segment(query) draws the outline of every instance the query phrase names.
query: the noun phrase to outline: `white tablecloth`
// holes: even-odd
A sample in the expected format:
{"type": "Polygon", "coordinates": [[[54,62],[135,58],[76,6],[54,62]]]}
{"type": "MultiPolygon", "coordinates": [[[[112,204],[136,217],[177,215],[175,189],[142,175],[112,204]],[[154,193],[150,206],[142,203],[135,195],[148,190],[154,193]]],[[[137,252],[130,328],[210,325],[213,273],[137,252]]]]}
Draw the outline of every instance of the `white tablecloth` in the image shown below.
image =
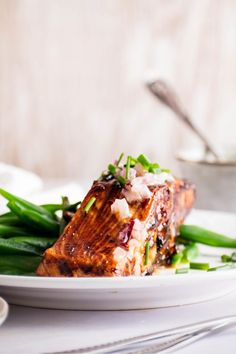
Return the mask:
{"type": "MultiPolygon", "coordinates": [[[[220,316],[236,314],[236,291],[227,296],[210,302],[180,307],[134,311],[106,311],[101,312],[52,310],[40,309],[17,306],[10,306],[10,313],[8,318],[4,324],[0,328],[0,354],[21,354],[46,353],[77,348],[81,346],[86,346],[122,338],[128,336],[141,334],[156,330],[160,330],[182,325],[190,322],[199,321],[220,316]]],[[[183,354],[220,354],[224,353],[231,354],[236,354],[236,326],[215,335],[211,335],[200,340],[176,352],[183,354]]]]}

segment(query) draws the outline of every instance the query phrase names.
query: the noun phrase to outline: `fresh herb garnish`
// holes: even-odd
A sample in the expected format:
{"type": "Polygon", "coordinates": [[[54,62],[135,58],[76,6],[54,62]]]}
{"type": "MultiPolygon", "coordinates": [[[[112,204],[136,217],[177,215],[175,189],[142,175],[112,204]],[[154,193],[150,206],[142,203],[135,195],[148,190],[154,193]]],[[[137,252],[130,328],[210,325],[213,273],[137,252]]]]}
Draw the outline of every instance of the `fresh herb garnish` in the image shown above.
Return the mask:
{"type": "Polygon", "coordinates": [[[108,167],[108,171],[113,175],[115,175],[117,170],[117,167],[115,165],[111,164],[109,164],[108,167]]]}
{"type": "Polygon", "coordinates": [[[199,256],[199,251],[197,246],[195,243],[191,243],[187,245],[181,250],[177,253],[173,255],[171,260],[171,264],[175,266],[182,263],[188,263],[199,256]]]}
{"type": "Polygon", "coordinates": [[[210,269],[209,263],[192,262],[190,262],[190,263],[190,269],[195,269],[208,271],[209,267],[210,269]]]}
{"type": "Polygon", "coordinates": [[[231,256],[231,258],[232,262],[236,262],[236,252],[233,252],[231,256]]]}
{"type": "Polygon", "coordinates": [[[141,154],[137,159],[138,162],[142,165],[144,169],[151,173],[158,174],[162,172],[164,171],[161,169],[159,164],[155,163],[151,163],[149,159],[143,154],[141,154]]]}
{"type": "Polygon", "coordinates": [[[142,154],[138,156],[137,161],[146,169],[148,169],[151,164],[151,163],[147,157],[143,154],[142,154]]]}
{"type": "Polygon", "coordinates": [[[138,158],[136,158],[132,156],[128,156],[125,164],[121,163],[122,160],[124,156],[124,153],[121,153],[121,154],[116,162],[108,164],[107,170],[102,173],[100,177],[100,180],[107,181],[111,181],[109,180],[115,179],[123,186],[126,184],[129,179],[130,173],[130,169],[135,167],[138,163],[139,164],[143,167],[143,169],[150,173],[157,174],[168,171],[170,170],[162,170],[159,165],[160,164],[155,163],[151,163],[149,159],[143,154],[139,155],[138,158]],[[124,177],[120,178],[119,176],[120,172],[124,171],[125,173],[124,177]]]}
{"type": "Polygon", "coordinates": [[[235,269],[235,267],[236,267],[234,263],[229,263],[219,266],[209,268],[208,271],[218,271],[226,269],[235,269]]]}
{"type": "Polygon", "coordinates": [[[221,257],[221,261],[225,263],[227,263],[232,261],[231,256],[223,254],[221,257]]]}
{"type": "Polygon", "coordinates": [[[87,213],[88,213],[93,204],[95,203],[96,199],[95,197],[92,197],[87,204],[84,209],[84,212],[87,213]]]}
{"type": "Polygon", "coordinates": [[[131,156],[129,156],[127,157],[126,168],[126,179],[129,179],[129,175],[131,160],[131,156]]]}
{"type": "Polygon", "coordinates": [[[189,268],[179,268],[175,270],[175,274],[181,274],[188,273],[189,272],[189,268]]]}
{"type": "Polygon", "coordinates": [[[169,173],[173,172],[169,169],[161,169],[161,172],[169,173]]]}
{"type": "Polygon", "coordinates": [[[145,251],[145,265],[148,265],[149,256],[150,242],[148,241],[146,242],[145,251]]]}
{"type": "Polygon", "coordinates": [[[117,167],[119,167],[119,165],[124,156],[124,153],[122,152],[116,164],[117,167]]]}
{"type": "Polygon", "coordinates": [[[128,182],[127,181],[124,177],[120,176],[119,177],[118,175],[117,180],[121,185],[122,186],[126,186],[124,185],[128,182]]]}

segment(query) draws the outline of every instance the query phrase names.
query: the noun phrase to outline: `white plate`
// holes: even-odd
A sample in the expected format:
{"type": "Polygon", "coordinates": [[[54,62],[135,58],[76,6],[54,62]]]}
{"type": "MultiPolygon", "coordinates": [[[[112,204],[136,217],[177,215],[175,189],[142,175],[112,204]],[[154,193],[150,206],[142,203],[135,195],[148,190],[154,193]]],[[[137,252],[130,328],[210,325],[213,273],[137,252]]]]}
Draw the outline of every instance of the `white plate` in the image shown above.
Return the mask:
{"type": "Polygon", "coordinates": [[[8,305],[5,300],[3,300],[0,296],[0,325],[4,322],[7,317],[8,313],[8,305]]]}
{"type": "MultiPolygon", "coordinates": [[[[232,291],[236,286],[236,270],[225,270],[216,272],[193,271],[189,273],[175,275],[168,272],[161,275],[142,277],[98,278],[49,278],[14,276],[0,275],[0,293],[9,303],[21,305],[47,308],[93,310],[109,310],[132,309],[141,309],[182,305],[209,300],[222,296],[232,291]]],[[[204,226],[220,232],[227,232],[227,234],[233,236],[236,232],[236,215],[226,213],[194,210],[188,220],[188,222],[204,226]]],[[[221,254],[224,251],[217,249],[213,249],[213,252],[221,254]]],[[[208,253],[213,248],[203,248],[203,252],[208,253]]],[[[208,257],[210,261],[214,260],[210,253],[204,258],[208,257]]]]}
{"type": "MultiPolygon", "coordinates": [[[[33,193],[37,191],[38,192],[42,187],[43,183],[40,177],[33,173],[15,166],[6,164],[4,163],[0,163],[0,187],[9,191],[14,194],[18,194],[23,197],[33,193]]],[[[6,201],[1,198],[0,208],[0,212],[3,213],[7,210],[5,206],[6,201]]]]}

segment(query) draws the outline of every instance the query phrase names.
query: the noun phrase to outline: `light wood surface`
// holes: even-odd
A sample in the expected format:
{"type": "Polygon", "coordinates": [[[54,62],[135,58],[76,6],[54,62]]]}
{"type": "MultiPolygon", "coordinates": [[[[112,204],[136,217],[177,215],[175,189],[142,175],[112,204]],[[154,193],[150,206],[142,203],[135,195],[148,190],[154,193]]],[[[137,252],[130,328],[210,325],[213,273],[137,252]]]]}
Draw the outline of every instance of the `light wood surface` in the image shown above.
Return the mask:
{"type": "Polygon", "coordinates": [[[207,133],[213,143],[234,143],[236,135],[235,130],[236,105],[235,100],[236,68],[236,0],[230,0],[67,0],[0,0],[0,160],[32,170],[45,177],[69,177],[77,178],[96,177],[104,166],[122,151],[133,154],[144,152],[165,166],[175,167],[174,155],[179,148],[188,148],[197,144],[197,140],[164,108],[147,92],[144,83],[149,78],[161,77],[172,83],[177,89],[200,128],[207,133]]]}

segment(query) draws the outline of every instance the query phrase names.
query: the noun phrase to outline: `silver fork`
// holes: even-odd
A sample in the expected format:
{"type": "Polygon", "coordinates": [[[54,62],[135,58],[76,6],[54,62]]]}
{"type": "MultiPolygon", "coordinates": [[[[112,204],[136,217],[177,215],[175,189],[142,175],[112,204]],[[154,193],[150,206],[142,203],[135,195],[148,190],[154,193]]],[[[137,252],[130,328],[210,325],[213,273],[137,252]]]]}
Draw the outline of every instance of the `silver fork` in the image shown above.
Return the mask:
{"type": "Polygon", "coordinates": [[[129,354],[149,354],[169,352],[174,349],[182,347],[214,331],[222,329],[231,325],[236,325],[236,315],[233,316],[228,316],[200,322],[162,331],[128,338],[98,345],[70,350],[44,354],[112,354],[116,353],[129,354]]]}

